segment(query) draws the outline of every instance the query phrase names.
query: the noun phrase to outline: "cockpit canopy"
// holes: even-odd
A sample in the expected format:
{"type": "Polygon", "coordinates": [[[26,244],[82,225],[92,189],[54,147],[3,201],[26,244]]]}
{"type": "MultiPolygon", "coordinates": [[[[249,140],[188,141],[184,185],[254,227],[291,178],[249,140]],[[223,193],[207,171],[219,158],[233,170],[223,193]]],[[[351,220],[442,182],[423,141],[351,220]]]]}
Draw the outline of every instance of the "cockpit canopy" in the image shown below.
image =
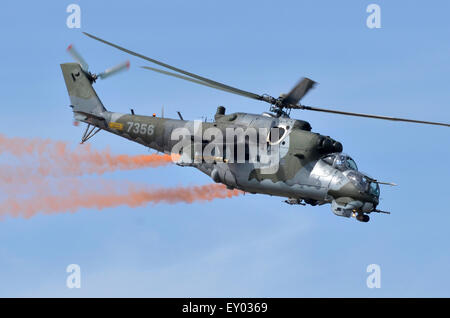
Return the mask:
{"type": "Polygon", "coordinates": [[[358,168],[355,161],[348,155],[344,153],[333,153],[321,158],[324,162],[341,171],[352,170],[358,171],[358,168]]]}
{"type": "Polygon", "coordinates": [[[380,194],[380,191],[379,184],[375,181],[361,173],[353,171],[348,171],[347,176],[350,180],[360,191],[368,193],[373,196],[377,197],[378,198],[380,194]]]}
{"type": "Polygon", "coordinates": [[[369,194],[378,198],[380,194],[380,190],[379,186],[377,182],[371,178],[360,172],[358,172],[358,168],[354,160],[348,155],[344,153],[332,153],[321,158],[322,161],[335,168],[343,172],[345,171],[345,174],[350,181],[361,191],[369,194]]]}

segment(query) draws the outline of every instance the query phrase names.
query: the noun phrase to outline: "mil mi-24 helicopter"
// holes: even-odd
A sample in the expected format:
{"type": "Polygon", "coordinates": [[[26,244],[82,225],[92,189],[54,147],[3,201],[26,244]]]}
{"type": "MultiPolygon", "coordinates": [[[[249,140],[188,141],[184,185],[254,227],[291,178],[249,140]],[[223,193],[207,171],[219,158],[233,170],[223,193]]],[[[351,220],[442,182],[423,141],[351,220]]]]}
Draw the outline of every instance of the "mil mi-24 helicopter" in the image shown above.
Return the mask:
{"type": "Polygon", "coordinates": [[[99,78],[105,78],[129,67],[128,61],[97,75],[90,72],[87,64],[73,46],[69,46],[68,51],[78,63],[60,64],[70,99],[75,121],[89,124],[82,138],[82,144],[102,129],[154,149],[160,152],[182,154],[174,150],[180,142],[179,138],[173,138],[174,131],[183,129],[191,134],[187,142],[192,146],[188,152],[191,162],[178,161],[178,165],[194,167],[211,177],[214,181],[225,185],[230,189],[237,189],[250,193],[257,193],[285,197],[288,204],[309,205],[321,205],[329,203],[334,214],[345,217],[353,217],[362,222],[368,222],[370,213],[391,213],[377,209],[380,193],[380,184],[395,185],[377,180],[359,171],[355,162],[349,155],[345,154],[341,143],[329,137],[313,132],[310,123],[289,117],[291,109],[307,110],[352,116],[450,127],[449,123],[443,123],[340,111],[303,105],[298,103],[316,83],[312,79],[304,78],[288,93],[277,98],[267,95],[260,95],[232,87],[169,65],[119,46],[84,32],[87,36],[125,52],[168,69],[172,72],[147,66],[142,68],[206,86],[269,103],[270,111],[262,114],[236,113],[226,114],[223,106],[218,106],[213,122],[202,122],[200,126],[193,121],[184,120],[178,111],[179,119],[173,119],[161,117],[135,115],[133,110],[128,114],[107,111],[91,85],[99,78]],[[228,141],[217,137],[217,135],[225,136],[227,129],[257,130],[264,133],[257,136],[258,144],[263,144],[272,161],[278,163],[267,168],[259,163],[261,158],[259,153],[250,160],[251,145],[246,136],[228,141]],[[244,161],[234,161],[236,148],[244,149],[244,161]],[[209,158],[201,157],[202,151],[215,141],[209,158]],[[220,134],[208,134],[204,132],[212,129],[220,134]]]}

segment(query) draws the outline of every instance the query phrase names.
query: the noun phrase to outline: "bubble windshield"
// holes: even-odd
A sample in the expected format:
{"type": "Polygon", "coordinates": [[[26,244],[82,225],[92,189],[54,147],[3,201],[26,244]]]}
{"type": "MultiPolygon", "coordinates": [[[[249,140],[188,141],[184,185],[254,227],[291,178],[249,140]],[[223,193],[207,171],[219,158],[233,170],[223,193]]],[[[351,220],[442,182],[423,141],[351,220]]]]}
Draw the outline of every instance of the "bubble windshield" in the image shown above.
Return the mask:
{"type": "Polygon", "coordinates": [[[356,163],[351,157],[346,154],[342,153],[333,153],[335,154],[330,154],[322,158],[323,161],[328,164],[342,171],[351,170],[359,171],[356,163]]]}
{"type": "Polygon", "coordinates": [[[352,171],[351,171],[347,173],[348,180],[349,179],[360,191],[365,192],[367,192],[369,189],[369,182],[365,176],[358,172],[352,171]]]}
{"type": "Polygon", "coordinates": [[[377,197],[379,197],[380,193],[380,191],[379,184],[376,182],[371,182],[369,188],[369,193],[377,197]]]}
{"type": "Polygon", "coordinates": [[[353,171],[348,171],[350,172],[346,172],[346,174],[350,181],[361,191],[369,194],[378,198],[380,194],[380,191],[379,184],[371,179],[371,178],[366,176],[359,172],[353,171]]]}

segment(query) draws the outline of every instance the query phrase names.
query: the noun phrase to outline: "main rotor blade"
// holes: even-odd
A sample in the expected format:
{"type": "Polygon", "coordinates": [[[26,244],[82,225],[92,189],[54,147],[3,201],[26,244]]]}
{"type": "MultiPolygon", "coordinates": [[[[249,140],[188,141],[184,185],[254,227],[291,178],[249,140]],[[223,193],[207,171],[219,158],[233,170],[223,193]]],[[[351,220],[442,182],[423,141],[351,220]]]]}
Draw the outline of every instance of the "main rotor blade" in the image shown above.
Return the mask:
{"type": "Polygon", "coordinates": [[[174,77],[188,81],[201,85],[202,85],[220,90],[236,94],[247,97],[246,95],[242,95],[236,92],[233,92],[227,89],[217,86],[210,84],[206,82],[195,79],[189,77],[174,73],[159,69],[151,67],[145,66],[141,66],[141,68],[149,70],[160,73],[166,75],[174,77]]]}
{"type": "Polygon", "coordinates": [[[243,96],[258,100],[266,100],[263,96],[229,86],[219,82],[214,81],[204,77],[186,71],[167,64],[132,51],[112,43],[107,41],[85,32],[83,32],[85,35],[103,43],[111,46],[122,51],[135,56],[156,64],[169,69],[176,72],[180,73],[211,85],[211,87],[218,88],[220,87],[223,90],[243,96]]]}
{"type": "Polygon", "coordinates": [[[295,105],[302,99],[304,95],[306,95],[309,90],[315,86],[316,82],[308,78],[302,78],[294,88],[283,98],[282,103],[285,104],[291,104],[295,105]]]}
{"type": "Polygon", "coordinates": [[[426,121],[410,119],[392,117],[376,115],[358,113],[348,112],[336,110],[320,108],[310,106],[300,105],[288,105],[287,108],[307,110],[337,114],[351,116],[363,117],[370,118],[386,120],[403,122],[407,122],[423,124],[436,125],[450,127],[450,124],[446,123],[426,121]]]}
{"type": "Polygon", "coordinates": [[[67,48],[68,53],[80,64],[82,69],[86,72],[88,71],[88,65],[86,62],[75,48],[71,43],[67,48]]]}

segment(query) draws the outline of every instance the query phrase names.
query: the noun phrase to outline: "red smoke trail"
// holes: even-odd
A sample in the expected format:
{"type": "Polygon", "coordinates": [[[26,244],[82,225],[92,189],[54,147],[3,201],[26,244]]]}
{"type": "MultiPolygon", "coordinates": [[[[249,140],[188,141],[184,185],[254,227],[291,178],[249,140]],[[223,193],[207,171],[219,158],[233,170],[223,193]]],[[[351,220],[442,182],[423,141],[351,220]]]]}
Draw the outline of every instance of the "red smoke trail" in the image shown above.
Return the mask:
{"type": "Polygon", "coordinates": [[[53,141],[48,139],[30,138],[32,139],[16,137],[11,138],[0,135],[0,154],[4,153],[8,153],[20,158],[30,158],[37,159],[36,164],[15,166],[5,165],[0,165],[0,179],[6,182],[11,182],[22,183],[36,177],[42,177],[51,176],[55,177],[66,176],[77,176],[85,174],[101,174],[112,171],[121,170],[129,170],[150,167],[159,167],[173,162],[171,156],[166,154],[132,155],[114,155],[107,149],[101,151],[92,149],[89,144],[80,145],[71,150],[68,143],[60,141],[53,141]]]}
{"type": "Polygon", "coordinates": [[[125,191],[118,190],[105,184],[101,185],[102,189],[98,190],[92,189],[76,190],[80,187],[77,181],[62,194],[52,194],[44,184],[34,195],[25,199],[24,198],[10,197],[0,203],[0,218],[9,215],[15,217],[22,217],[29,218],[40,212],[47,214],[60,213],[69,211],[74,212],[83,208],[90,208],[101,209],[125,205],[131,207],[136,207],[145,205],[149,203],[168,203],[170,204],[182,202],[187,203],[211,201],[218,198],[230,198],[244,193],[238,190],[228,190],[224,185],[218,184],[212,184],[200,186],[165,188],[148,188],[132,184],[128,184],[125,191]]]}
{"type": "Polygon", "coordinates": [[[83,181],[74,177],[86,174],[101,174],[109,171],[126,170],[166,165],[173,162],[170,155],[113,155],[107,150],[98,151],[93,149],[87,144],[71,148],[68,143],[46,139],[10,138],[0,134],[0,154],[7,153],[15,157],[15,165],[0,164],[0,198],[5,198],[0,203],[0,217],[8,216],[29,218],[41,212],[47,214],[69,212],[74,212],[82,208],[101,209],[120,206],[138,207],[151,203],[167,203],[171,204],[181,202],[188,203],[209,201],[218,198],[229,198],[244,193],[238,190],[228,191],[225,186],[218,184],[200,186],[165,188],[150,188],[146,186],[125,182],[116,183],[100,179],[89,179],[83,181]],[[26,159],[32,161],[23,163],[18,159],[26,159]]]}
{"type": "Polygon", "coordinates": [[[13,154],[15,156],[21,156],[35,154],[43,154],[48,148],[50,144],[54,147],[58,147],[60,143],[61,144],[66,144],[63,142],[55,142],[48,139],[33,138],[11,137],[7,137],[0,134],[0,154],[5,152],[13,154]]]}

